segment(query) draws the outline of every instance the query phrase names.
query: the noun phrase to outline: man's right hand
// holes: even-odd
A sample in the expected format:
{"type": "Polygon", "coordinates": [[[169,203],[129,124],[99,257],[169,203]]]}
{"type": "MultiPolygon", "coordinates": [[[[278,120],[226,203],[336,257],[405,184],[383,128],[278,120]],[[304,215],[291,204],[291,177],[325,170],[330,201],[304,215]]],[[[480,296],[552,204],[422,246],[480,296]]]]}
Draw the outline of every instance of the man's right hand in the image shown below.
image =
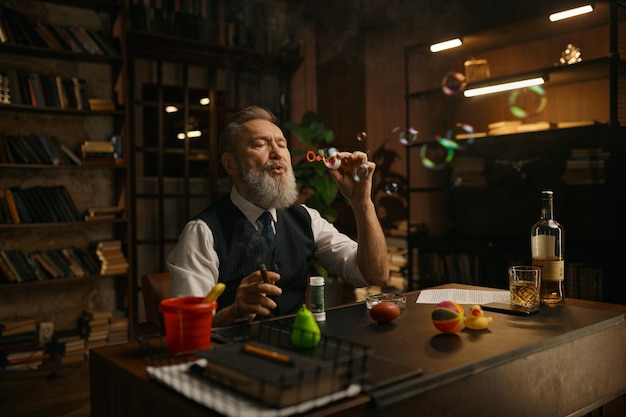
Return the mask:
{"type": "Polygon", "coordinates": [[[241,281],[236,294],[235,303],[235,318],[248,316],[253,320],[257,315],[268,316],[277,306],[276,302],[267,296],[278,296],[282,294],[282,289],[274,284],[281,278],[278,273],[271,271],[267,271],[267,276],[269,283],[264,282],[263,277],[260,271],[255,271],[241,281]]]}

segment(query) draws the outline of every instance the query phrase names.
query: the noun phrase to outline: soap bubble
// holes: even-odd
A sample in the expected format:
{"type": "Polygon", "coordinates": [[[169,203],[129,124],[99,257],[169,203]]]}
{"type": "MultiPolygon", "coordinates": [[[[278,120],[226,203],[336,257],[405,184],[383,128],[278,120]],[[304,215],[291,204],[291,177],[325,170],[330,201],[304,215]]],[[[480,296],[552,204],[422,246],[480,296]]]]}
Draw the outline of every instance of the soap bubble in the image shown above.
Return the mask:
{"type": "Polygon", "coordinates": [[[398,184],[395,182],[390,182],[386,184],[384,189],[386,194],[391,196],[392,195],[396,194],[398,191],[398,184]]]}
{"type": "Polygon", "coordinates": [[[467,84],[465,76],[461,73],[457,72],[449,72],[442,80],[442,91],[447,95],[454,95],[464,91],[467,84]]]}
{"type": "Polygon", "coordinates": [[[545,90],[540,86],[533,86],[523,89],[514,90],[509,97],[510,112],[516,117],[521,118],[527,117],[530,115],[539,113],[544,110],[547,103],[547,98],[545,95],[545,90]]]}
{"type": "Polygon", "coordinates": [[[366,140],[367,136],[367,133],[364,131],[362,131],[358,133],[356,137],[358,141],[362,141],[366,140]]]}
{"type": "Polygon", "coordinates": [[[362,180],[366,179],[369,174],[369,169],[368,165],[365,163],[355,168],[353,176],[353,178],[356,182],[360,182],[362,180]]]}
{"type": "Polygon", "coordinates": [[[445,168],[453,158],[454,154],[454,149],[447,146],[450,142],[449,139],[438,136],[434,142],[425,143],[420,150],[420,155],[423,166],[429,169],[438,170],[445,168]]]}
{"type": "Polygon", "coordinates": [[[475,136],[474,127],[466,123],[460,122],[455,124],[454,129],[448,132],[447,139],[451,140],[454,143],[448,147],[455,149],[461,149],[459,150],[467,149],[467,147],[475,142],[475,136]]]}
{"type": "Polygon", "coordinates": [[[324,160],[326,165],[329,169],[337,169],[341,166],[341,161],[338,157],[338,152],[336,148],[331,148],[327,149],[324,156],[324,160]]]}
{"type": "Polygon", "coordinates": [[[419,133],[415,128],[411,127],[405,131],[400,132],[399,137],[399,139],[400,143],[406,146],[410,146],[416,143],[418,139],[418,133],[419,133]]]}

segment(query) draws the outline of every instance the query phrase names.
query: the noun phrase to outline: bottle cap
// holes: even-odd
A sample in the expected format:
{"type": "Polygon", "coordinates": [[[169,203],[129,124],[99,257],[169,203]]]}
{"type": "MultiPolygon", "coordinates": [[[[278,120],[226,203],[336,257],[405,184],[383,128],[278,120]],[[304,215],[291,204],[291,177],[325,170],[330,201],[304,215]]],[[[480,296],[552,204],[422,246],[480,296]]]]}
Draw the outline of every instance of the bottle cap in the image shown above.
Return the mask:
{"type": "Polygon", "coordinates": [[[314,276],[310,277],[310,285],[317,286],[318,286],[324,285],[324,278],[321,276],[314,276]]]}
{"type": "Polygon", "coordinates": [[[313,317],[314,316],[316,321],[326,321],[326,312],[321,312],[319,313],[313,313],[313,317]]]}

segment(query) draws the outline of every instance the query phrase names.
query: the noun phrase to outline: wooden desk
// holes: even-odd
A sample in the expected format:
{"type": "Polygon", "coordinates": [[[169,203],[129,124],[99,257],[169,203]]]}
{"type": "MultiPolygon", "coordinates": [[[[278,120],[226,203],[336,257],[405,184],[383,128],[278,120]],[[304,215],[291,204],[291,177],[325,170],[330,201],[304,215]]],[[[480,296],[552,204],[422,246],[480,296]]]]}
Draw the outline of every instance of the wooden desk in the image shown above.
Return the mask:
{"type": "MultiPolygon", "coordinates": [[[[306,414],[324,416],[424,415],[451,416],[574,416],[583,415],[626,393],[626,306],[610,305],[569,299],[558,309],[545,310],[534,316],[521,318],[488,312],[495,319],[487,331],[464,330],[456,335],[440,335],[430,322],[431,305],[414,304],[419,292],[407,294],[407,309],[391,326],[376,326],[369,318],[362,303],[328,310],[328,321],[321,328],[329,334],[338,334],[372,345],[374,356],[421,368],[423,375],[392,384],[369,395],[364,393],[306,414]]],[[[136,343],[94,349],[90,354],[92,416],[200,416],[215,415],[210,411],[147,379],[143,359],[146,352],[136,343]]]]}

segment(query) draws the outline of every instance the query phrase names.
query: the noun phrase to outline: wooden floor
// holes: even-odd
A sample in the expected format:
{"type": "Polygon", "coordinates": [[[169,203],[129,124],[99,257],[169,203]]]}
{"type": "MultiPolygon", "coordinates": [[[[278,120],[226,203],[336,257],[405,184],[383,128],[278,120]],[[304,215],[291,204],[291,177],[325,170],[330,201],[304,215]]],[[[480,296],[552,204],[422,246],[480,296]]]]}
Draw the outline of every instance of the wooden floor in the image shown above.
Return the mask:
{"type": "MultiPolygon", "coordinates": [[[[50,417],[90,417],[89,380],[89,371],[88,362],[79,364],[62,366],[48,366],[44,368],[32,371],[0,372],[0,417],[37,417],[41,416],[50,417]]],[[[603,415],[599,409],[588,415],[595,417],[621,417],[626,416],[626,394],[603,407],[603,415]]]]}

